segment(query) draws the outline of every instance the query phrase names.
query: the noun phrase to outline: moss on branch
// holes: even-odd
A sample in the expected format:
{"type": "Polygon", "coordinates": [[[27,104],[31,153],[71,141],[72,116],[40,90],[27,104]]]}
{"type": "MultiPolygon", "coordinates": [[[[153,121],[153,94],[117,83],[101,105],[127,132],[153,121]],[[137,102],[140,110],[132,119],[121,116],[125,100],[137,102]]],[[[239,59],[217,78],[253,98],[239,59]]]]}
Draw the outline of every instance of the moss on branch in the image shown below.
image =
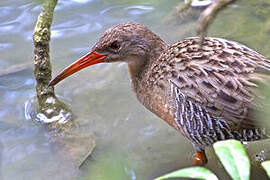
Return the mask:
{"type": "Polygon", "coordinates": [[[37,118],[42,122],[54,127],[60,127],[69,124],[66,122],[71,122],[71,115],[72,117],[71,111],[68,107],[55,96],[54,89],[53,87],[48,87],[48,84],[52,77],[52,73],[50,60],[49,49],[50,35],[51,33],[50,28],[52,23],[53,17],[54,9],[57,3],[57,0],[45,0],[43,6],[42,10],[37,20],[36,26],[35,26],[33,35],[34,47],[34,72],[37,84],[36,85],[36,89],[38,101],[38,113],[37,118]]]}

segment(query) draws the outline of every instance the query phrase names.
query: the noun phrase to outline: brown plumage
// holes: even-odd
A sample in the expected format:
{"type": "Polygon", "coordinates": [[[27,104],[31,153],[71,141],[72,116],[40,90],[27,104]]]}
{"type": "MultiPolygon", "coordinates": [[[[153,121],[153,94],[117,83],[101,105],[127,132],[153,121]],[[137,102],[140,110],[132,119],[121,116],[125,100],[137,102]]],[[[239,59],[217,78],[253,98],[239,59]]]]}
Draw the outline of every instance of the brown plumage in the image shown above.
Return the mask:
{"type": "Polygon", "coordinates": [[[223,39],[206,37],[200,49],[198,37],[188,38],[169,46],[156,35],[144,26],[134,23],[122,23],[106,31],[93,48],[91,52],[64,70],[55,78],[49,84],[54,85],[66,77],[87,66],[103,62],[106,63],[121,61],[127,62],[131,79],[132,88],[140,102],[147,108],[189,139],[194,146],[197,153],[195,160],[195,164],[205,164],[207,160],[203,150],[208,146],[219,140],[232,139],[230,138],[246,141],[258,140],[267,137],[264,129],[259,126],[253,114],[262,107],[255,91],[268,75],[264,73],[270,71],[270,61],[266,58],[254,51],[241,44],[223,39]]]}

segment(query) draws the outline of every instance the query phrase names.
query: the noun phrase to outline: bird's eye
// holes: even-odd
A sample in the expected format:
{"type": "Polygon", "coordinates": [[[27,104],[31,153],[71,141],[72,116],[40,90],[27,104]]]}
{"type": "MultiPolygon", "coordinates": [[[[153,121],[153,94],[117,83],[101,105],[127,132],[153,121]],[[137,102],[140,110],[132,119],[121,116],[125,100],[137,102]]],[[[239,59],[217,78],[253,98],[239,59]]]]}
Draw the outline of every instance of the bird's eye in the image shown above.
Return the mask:
{"type": "Polygon", "coordinates": [[[114,41],[110,46],[110,48],[115,49],[113,50],[118,50],[120,47],[120,45],[118,41],[114,41]]]}

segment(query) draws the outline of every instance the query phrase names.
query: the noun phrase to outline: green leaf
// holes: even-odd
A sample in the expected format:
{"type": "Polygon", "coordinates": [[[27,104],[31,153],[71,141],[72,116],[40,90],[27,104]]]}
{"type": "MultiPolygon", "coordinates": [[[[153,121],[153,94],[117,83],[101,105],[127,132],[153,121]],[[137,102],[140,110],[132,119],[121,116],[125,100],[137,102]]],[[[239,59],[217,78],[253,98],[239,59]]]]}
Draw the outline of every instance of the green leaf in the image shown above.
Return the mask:
{"type": "Polygon", "coordinates": [[[215,153],[216,153],[219,159],[233,180],[249,180],[250,174],[250,162],[244,147],[241,143],[240,141],[234,140],[226,140],[224,141],[220,141],[215,143],[214,146],[215,153]]]}
{"type": "Polygon", "coordinates": [[[266,172],[269,178],[270,178],[270,161],[264,161],[266,162],[262,162],[261,164],[264,169],[266,172]]]}
{"type": "Polygon", "coordinates": [[[217,176],[214,174],[209,170],[205,168],[201,167],[190,167],[182,169],[181,169],[168,174],[157,178],[154,180],[163,180],[169,178],[179,178],[177,177],[186,178],[196,178],[204,180],[218,180],[217,176]]]}

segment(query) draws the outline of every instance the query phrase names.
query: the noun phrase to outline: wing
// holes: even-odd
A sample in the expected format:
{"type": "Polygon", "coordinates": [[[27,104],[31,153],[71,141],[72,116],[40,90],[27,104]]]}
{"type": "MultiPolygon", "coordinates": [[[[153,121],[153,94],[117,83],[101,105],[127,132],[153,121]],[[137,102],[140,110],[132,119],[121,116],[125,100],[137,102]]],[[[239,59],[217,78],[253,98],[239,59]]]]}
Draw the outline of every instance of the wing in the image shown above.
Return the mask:
{"type": "Polygon", "coordinates": [[[213,116],[218,117],[222,117],[229,122],[231,128],[236,130],[242,128],[250,129],[255,127],[256,123],[252,114],[254,109],[258,109],[262,106],[257,99],[259,99],[255,92],[259,85],[264,82],[264,79],[269,79],[270,65],[270,61],[261,55],[243,45],[227,40],[216,38],[206,38],[201,48],[199,48],[199,38],[189,38],[172,45],[160,58],[158,63],[154,67],[155,71],[159,71],[160,79],[165,78],[162,76],[168,76],[171,82],[173,82],[189,100],[204,107],[213,116]]]}

